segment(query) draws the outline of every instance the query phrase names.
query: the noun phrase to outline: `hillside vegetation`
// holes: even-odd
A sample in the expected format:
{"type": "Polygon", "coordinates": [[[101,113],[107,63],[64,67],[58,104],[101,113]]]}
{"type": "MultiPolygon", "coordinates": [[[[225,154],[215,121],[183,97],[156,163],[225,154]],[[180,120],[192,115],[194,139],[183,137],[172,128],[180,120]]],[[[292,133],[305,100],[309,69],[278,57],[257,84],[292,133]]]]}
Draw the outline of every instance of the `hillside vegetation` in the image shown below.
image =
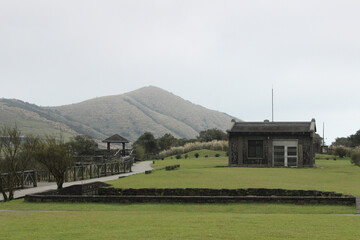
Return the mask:
{"type": "Polygon", "coordinates": [[[131,141],[135,141],[140,135],[147,131],[152,133],[157,137],[169,133],[178,138],[193,138],[198,135],[201,130],[205,130],[211,128],[217,128],[225,131],[230,125],[232,117],[224,113],[213,111],[192,103],[162,89],[155,87],[146,87],[124,94],[97,98],[74,104],[56,107],[42,107],[14,99],[0,99],[0,125],[8,125],[12,126],[16,124],[24,134],[34,134],[38,135],[55,134],[60,134],[60,132],[67,137],[81,134],[88,135],[98,140],[102,140],[116,133],[120,134],[131,141]]]}
{"type": "Polygon", "coordinates": [[[232,117],[226,114],[211,110],[205,108],[194,104],[159,88],[151,86],[139,89],[135,91],[120,95],[97,98],[75,104],[52,108],[67,117],[91,126],[95,129],[107,135],[118,133],[131,140],[136,140],[143,132],[152,132],[157,137],[170,133],[176,137],[187,138],[194,138],[202,130],[213,128],[225,130],[230,126],[232,117]]]}

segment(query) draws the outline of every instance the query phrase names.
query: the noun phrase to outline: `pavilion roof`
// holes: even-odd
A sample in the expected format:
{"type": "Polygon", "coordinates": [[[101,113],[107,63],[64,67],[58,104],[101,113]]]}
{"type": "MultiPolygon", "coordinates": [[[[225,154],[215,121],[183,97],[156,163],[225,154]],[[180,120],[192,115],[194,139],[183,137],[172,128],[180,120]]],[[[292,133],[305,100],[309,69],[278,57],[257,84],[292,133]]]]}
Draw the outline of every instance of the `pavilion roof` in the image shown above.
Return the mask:
{"type": "Polygon", "coordinates": [[[114,135],[102,141],[102,142],[107,143],[130,143],[128,142],[130,141],[125,138],[117,134],[114,134],[114,135]]]}

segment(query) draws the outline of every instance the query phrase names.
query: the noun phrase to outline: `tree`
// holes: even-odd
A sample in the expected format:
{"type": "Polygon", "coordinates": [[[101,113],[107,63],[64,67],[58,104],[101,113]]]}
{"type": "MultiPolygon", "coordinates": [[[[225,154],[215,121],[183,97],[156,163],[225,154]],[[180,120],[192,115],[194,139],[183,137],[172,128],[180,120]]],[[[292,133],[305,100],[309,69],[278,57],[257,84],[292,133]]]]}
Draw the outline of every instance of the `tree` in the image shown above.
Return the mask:
{"type": "Polygon", "coordinates": [[[334,154],[340,157],[341,158],[342,158],[348,155],[349,151],[348,148],[347,148],[343,146],[336,146],[334,149],[334,154]]]}
{"type": "Polygon", "coordinates": [[[355,150],[351,152],[351,163],[355,164],[355,165],[360,167],[360,152],[359,150],[355,150]]]}
{"type": "Polygon", "coordinates": [[[56,181],[58,189],[61,189],[63,184],[65,180],[65,174],[68,168],[73,165],[73,153],[72,149],[71,144],[64,142],[62,138],[59,140],[52,136],[47,136],[45,141],[41,142],[38,147],[35,153],[36,160],[43,164],[43,165],[47,167],[50,172],[54,177],[56,181]]]}
{"type": "Polygon", "coordinates": [[[351,140],[349,138],[343,137],[338,137],[340,138],[336,138],[335,140],[336,141],[331,144],[334,146],[344,146],[349,147],[353,144],[351,144],[351,140]]]}
{"type": "Polygon", "coordinates": [[[20,161],[19,163],[19,167],[20,171],[26,171],[24,170],[34,169],[36,161],[35,162],[34,154],[41,141],[38,136],[34,136],[30,135],[26,136],[24,141],[21,145],[21,150],[19,154],[20,161]]]}
{"type": "Polygon", "coordinates": [[[360,146],[360,131],[359,129],[356,133],[351,135],[347,137],[343,137],[337,138],[336,137],[335,142],[332,143],[332,145],[336,146],[340,146],[340,145],[348,147],[353,147],[360,146]]]}
{"type": "Polygon", "coordinates": [[[355,147],[360,145],[360,130],[358,130],[355,134],[351,135],[348,137],[351,143],[351,147],[355,147]]]}
{"type": "Polygon", "coordinates": [[[209,142],[215,140],[227,140],[228,138],[228,134],[224,132],[223,131],[216,128],[211,129],[205,130],[200,132],[198,137],[197,138],[199,141],[204,142],[209,142]]]}
{"type": "Polygon", "coordinates": [[[177,140],[174,136],[169,133],[167,133],[161,137],[157,139],[158,145],[161,151],[170,149],[176,142],[177,140]]]}
{"type": "Polygon", "coordinates": [[[2,171],[7,173],[7,177],[6,182],[1,184],[2,185],[1,190],[5,201],[8,200],[12,200],[14,196],[14,190],[16,183],[16,171],[18,170],[19,160],[18,153],[20,152],[21,138],[21,134],[17,127],[11,128],[6,126],[2,128],[1,135],[2,135],[1,140],[2,157],[1,162],[1,168],[4,170],[2,171]],[[7,188],[8,196],[7,196],[3,188],[7,188]]]}
{"type": "Polygon", "coordinates": [[[96,150],[98,149],[98,145],[94,140],[92,137],[84,135],[78,135],[72,139],[71,140],[69,144],[70,144],[76,156],[77,155],[79,156],[84,155],[94,155],[96,150]]]}
{"type": "Polygon", "coordinates": [[[144,149],[144,153],[147,159],[152,157],[159,152],[158,145],[156,140],[152,133],[148,132],[146,132],[138,138],[133,144],[135,148],[138,146],[142,146],[144,149]]]}

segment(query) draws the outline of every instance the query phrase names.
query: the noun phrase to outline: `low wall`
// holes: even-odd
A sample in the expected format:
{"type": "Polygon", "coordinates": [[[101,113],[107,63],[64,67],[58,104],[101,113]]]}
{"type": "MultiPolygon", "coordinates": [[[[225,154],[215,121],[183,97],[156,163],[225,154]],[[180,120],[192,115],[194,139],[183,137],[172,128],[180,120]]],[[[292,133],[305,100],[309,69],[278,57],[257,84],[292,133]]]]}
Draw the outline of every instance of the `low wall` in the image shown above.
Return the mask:
{"type": "Polygon", "coordinates": [[[108,184],[98,182],[80,185],[75,185],[63,189],[44,192],[40,194],[26,195],[25,200],[31,202],[92,202],[115,203],[239,203],[252,202],[310,204],[328,204],[351,205],[355,205],[357,199],[353,196],[344,196],[338,193],[307,190],[296,190],[252,188],[246,189],[212,189],[196,188],[174,189],[158,189],[154,188],[134,189],[103,188],[108,184]]]}
{"type": "Polygon", "coordinates": [[[274,203],[312,204],[326,204],[349,205],[355,205],[355,197],[316,197],[294,196],[105,196],[97,195],[93,196],[71,195],[27,195],[24,200],[31,202],[85,202],[118,203],[247,203],[251,202],[274,203]]]}
{"type": "Polygon", "coordinates": [[[339,193],[311,190],[297,190],[275,189],[256,188],[240,189],[219,189],[197,188],[167,188],[163,189],[159,188],[144,188],[140,189],[124,188],[99,188],[98,195],[112,195],[125,196],[123,195],[132,196],[197,196],[308,196],[331,197],[339,197],[344,195],[339,193]]]}

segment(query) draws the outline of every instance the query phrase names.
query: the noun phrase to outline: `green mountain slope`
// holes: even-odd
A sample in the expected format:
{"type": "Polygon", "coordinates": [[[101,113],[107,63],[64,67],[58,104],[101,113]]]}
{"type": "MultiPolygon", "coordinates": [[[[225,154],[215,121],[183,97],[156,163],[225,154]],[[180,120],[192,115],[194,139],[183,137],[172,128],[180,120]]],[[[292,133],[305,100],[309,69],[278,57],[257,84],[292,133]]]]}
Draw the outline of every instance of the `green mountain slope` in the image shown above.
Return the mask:
{"type": "Polygon", "coordinates": [[[62,116],[57,112],[47,108],[43,108],[36,105],[27,103],[20,100],[12,99],[0,99],[0,126],[12,126],[16,125],[25,136],[30,134],[43,136],[48,135],[63,135],[63,137],[68,138],[75,135],[82,134],[90,135],[98,139],[103,139],[105,135],[83,124],[62,116]]]}
{"type": "Polygon", "coordinates": [[[156,87],[145,87],[134,91],[120,95],[101,97],[74,104],[56,107],[41,107],[18,100],[12,99],[0,99],[0,125],[8,125],[12,126],[16,124],[24,134],[34,134],[43,136],[48,134],[63,135],[67,138],[74,135],[83,134],[91,136],[98,140],[102,140],[113,134],[118,133],[132,141],[136,140],[140,135],[147,131],[151,132],[157,137],[170,133],[176,137],[189,138],[195,138],[201,130],[205,130],[211,128],[216,128],[224,130],[230,126],[232,117],[226,114],[208,109],[185,100],[171,93],[156,87]]]}
{"type": "Polygon", "coordinates": [[[76,104],[51,108],[58,112],[63,116],[70,118],[87,125],[108,136],[115,133],[119,133],[130,140],[136,140],[143,132],[148,131],[152,132],[156,136],[161,136],[166,133],[170,133],[177,137],[193,138],[197,135],[199,131],[211,128],[218,128],[224,130],[228,128],[233,117],[226,114],[211,110],[205,108],[194,104],[162,89],[150,86],[139,89],[125,94],[98,98],[93,99],[76,104]]]}

